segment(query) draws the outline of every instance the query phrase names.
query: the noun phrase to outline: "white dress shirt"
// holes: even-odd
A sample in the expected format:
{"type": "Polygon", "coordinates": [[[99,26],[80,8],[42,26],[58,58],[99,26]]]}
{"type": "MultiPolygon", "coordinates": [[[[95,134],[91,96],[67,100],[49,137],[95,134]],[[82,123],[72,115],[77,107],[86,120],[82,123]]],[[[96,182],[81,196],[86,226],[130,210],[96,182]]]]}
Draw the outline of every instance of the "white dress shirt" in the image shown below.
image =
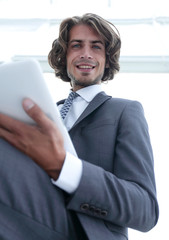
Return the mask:
{"type": "MultiPolygon", "coordinates": [[[[58,179],[55,182],[52,178],[52,183],[54,184],[63,190],[69,193],[73,193],[77,188],[79,184],[82,174],[83,169],[82,168],[82,161],[68,152],[66,152],[66,157],[60,174],[58,179]]],[[[63,121],[68,131],[70,130],[76,121],[89,104],[98,93],[102,91],[101,85],[96,84],[98,85],[94,85],[83,88],[77,91],[77,92],[79,96],[75,98],[71,106],[67,115],[63,121]]],[[[59,110],[62,106],[63,105],[59,105],[59,110]]]]}

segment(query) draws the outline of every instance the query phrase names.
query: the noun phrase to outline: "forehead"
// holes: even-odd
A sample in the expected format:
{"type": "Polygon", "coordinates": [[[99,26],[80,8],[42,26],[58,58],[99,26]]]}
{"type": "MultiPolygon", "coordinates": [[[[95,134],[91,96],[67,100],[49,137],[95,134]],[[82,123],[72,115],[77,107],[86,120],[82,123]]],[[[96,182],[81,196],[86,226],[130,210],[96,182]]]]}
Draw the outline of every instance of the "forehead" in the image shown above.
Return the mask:
{"type": "Polygon", "coordinates": [[[96,30],[95,30],[90,26],[83,24],[79,24],[81,25],[77,25],[73,26],[69,33],[69,41],[75,40],[88,41],[100,41],[104,43],[104,41],[101,35],[98,34],[96,30]]]}

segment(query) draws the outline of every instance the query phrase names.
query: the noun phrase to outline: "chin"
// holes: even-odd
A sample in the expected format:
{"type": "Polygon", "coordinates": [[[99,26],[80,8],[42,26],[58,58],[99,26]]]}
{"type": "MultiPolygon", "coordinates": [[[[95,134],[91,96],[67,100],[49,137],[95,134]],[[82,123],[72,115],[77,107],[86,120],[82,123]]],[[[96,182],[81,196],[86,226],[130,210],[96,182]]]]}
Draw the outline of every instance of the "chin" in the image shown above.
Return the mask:
{"type": "Polygon", "coordinates": [[[93,79],[94,78],[89,78],[89,76],[81,76],[78,78],[77,76],[77,78],[71,74],[69,73],[68,75],[71,80],[72,84],[72,85],[81,87],[85,87],[97,84],[100,84],[101,82],[101,80],[103,76],[103,74],[102,74],[97,77],[93,79]]]}
{"type": "Polygon", "coordinates": [[[77,80],[75,82],[74,80],[74,85],[78,86],[85,87],[97,84],[101,81],[93,81],[87,80],[89,81],[83,80],[85,81],[79,80],[81,81],[77,80]]]}

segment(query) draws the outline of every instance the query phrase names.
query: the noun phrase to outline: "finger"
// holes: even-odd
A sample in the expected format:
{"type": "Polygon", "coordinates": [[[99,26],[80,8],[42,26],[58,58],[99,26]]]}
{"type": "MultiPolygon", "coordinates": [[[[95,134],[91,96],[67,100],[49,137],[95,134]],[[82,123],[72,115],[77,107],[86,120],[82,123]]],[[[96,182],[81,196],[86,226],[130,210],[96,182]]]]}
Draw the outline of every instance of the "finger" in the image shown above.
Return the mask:
{"type": "Polygon", "coordinates": [[[14,135],[8,131],[4,129],[0,128],[0,137],[4,139],[14,146],[18,145],[17,144],[17,140],[15,136],[16,135],[14,135]]]}
{"type": "Polygon", "coordinates": [[[50,121],[50,120],[40,108],[37,104],[34,103],[31,99],[27,98],[25,98],[22,103],[24,109],[29,116],[41,127],[43,127],[43,128],[48,126],[50,121]]]}
{"type": "Polygon", "coordinates": [[[22,126],[23,125],[25,124],[20,121],[12,118],[4,114],[0,114],[0,127],[12,132],[17,132],[19,128],[20,129],[22,126]]]}

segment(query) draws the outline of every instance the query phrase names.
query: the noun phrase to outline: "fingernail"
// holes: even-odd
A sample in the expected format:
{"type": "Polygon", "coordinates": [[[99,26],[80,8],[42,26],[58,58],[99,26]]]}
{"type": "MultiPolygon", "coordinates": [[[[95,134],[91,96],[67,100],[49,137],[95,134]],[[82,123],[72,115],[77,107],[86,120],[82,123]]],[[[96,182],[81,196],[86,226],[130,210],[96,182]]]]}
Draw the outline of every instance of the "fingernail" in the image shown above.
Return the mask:
{"type": "Polygon", "coordinates": [[[23,102],[23,106],[25,110],[29,110],[30,109],[34,106],[34,102],[30,99],[24,99],[23,102]]]}

